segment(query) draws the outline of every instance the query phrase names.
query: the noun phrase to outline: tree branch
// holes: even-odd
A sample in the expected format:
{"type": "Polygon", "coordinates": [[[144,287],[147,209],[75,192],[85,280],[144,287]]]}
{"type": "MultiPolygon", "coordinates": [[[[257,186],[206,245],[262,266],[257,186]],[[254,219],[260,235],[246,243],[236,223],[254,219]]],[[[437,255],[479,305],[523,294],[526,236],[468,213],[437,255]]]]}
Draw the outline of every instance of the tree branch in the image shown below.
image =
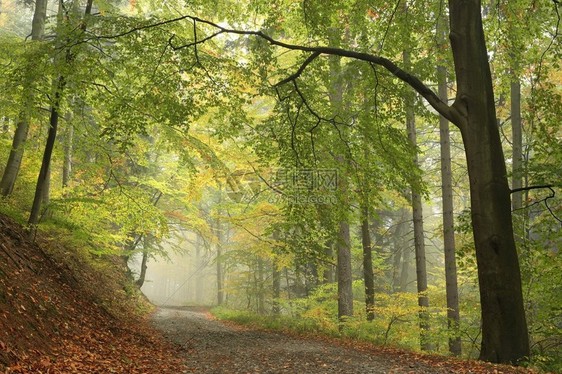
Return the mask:
{"type": "Polygon", "coordinates": [[[555,186],[551,185],[538,185],[536,186],[530,186],[513,189],[510,192],[511,194],[522,191],[528,191],[536,189],[550,189],[554,194],[553,187],[555,186]]]}
{"type": "Polygon", "coordinates": [[[361,52],[332,47],[320,46],[306,46],[287,43],[274,39],[261,31],[249,31],[226,28],[219,25],[213,22],[192,16],[184,16],[180,19],[190,19],[194,22],[197,22],[211,26],[219,31],[205,38],[180,46],[173,47],[177,49],[192,47],[205,42],[223,33],[248,36],[255,36],[265,40],[271,45],[276,46],[290,50],[294,50],[312,53],[305,61],[296,73],[278,83],[277,85],[285,83],[295,79],[302,74],[304,70],[314,59],[322,54],[339,56],[363,61],[382,66],[392,74],[410,86],[424,98],[438,113],[442,115],[450,121],[458,125],[462,122],[460,113],[439,98],[436,93],[427,86],[418,78],[402,69],[392,61],[383,57],[361,52]]]}
{"type": "Polygon", "coordinates": [[[319,56],[320,56],[320,52],[314,52],[304,61],[300,67],[295,73],[275,84],[275,86],[280,86],[291,81],[293,81],[300,77],[308,65],[319,56]]]}
{"type": "Polygon", "coordinates": [[[274,39],[261,31],[249,31],[233,29],[223,27],[218,24],[195,16],[185,15],[179,17],[150,24],[139,26],[117,34],[109,35],[102,35],[81,41],[86,42],[93,39],[115,39],[121,37],[143,30],[154,28],[188,19],[195,23],[196,22],[210,26],[219,31],[201,39],[196,39],[192,42],[179,46],[172,45],[173,37],[169,39],[168,43],[175,50],[191,47],[195,47],[212,39],[223,33],[248,36],[255,36],[265,40],[271,45],[276,46],[290,50],[295,50],[312,53],[303,64],[296,73],[278,83],[278,85],[296,79],[315,58],[322,54],[340,56],[363,61],[383,67],[396,77],[410,86],[424,98],[433,109],[453,123],[459,126],[463,123],[462,115],[454,106],[450,106],[441,100],[435,92],[426,85],[417,77],[407,72],[399,67],[392,61],[383,57],[362,52],[355,51],[332,47],[320,46],[306,46],[287,43],[274,39]]]}
{"type": "Polygon", "coordinates": [[[550,195],[540,200],[535,202],[529,206],[523,208],[526,209],[541,202],[544,202],[547,209],[553,218],[557,220],[558,222],[562,223],[562,219],[561,219],[555,214],[553,210],[549,205],[548,200],[549,200],[555,197],[555,192],[552,185],[538,185],[536,186],[531,186],[519,188],[511,190],[511,194],[512,193],[523,191],[527,191],[537,189],[549,189],[551,193],[550,195]]]}

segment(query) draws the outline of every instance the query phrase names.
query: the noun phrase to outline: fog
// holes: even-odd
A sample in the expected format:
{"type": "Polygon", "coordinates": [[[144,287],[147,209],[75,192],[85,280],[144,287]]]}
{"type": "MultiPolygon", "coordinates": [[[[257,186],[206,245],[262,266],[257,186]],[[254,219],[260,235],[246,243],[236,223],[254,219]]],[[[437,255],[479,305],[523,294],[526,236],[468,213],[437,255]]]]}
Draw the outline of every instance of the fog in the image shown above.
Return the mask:
{"type": "MultiPolygon", "coordinates": [[[[161,244],[162,248],[157,251],[151,249],[147,264],[145,280],[141,290],[151,302],[157,305],[184,306],[189,305],[211,305],[216,304],[217,293],[216,288],[216,272],[215,255],[210,253],[200,242],[196,241],[196,234],[188,233],[183,235],[182,239],[169,239],[161,244]]],[[[132,256],[129,262],[129,267],[138,280],[140,272],[142,257],[142,251],[132,256]]]]}

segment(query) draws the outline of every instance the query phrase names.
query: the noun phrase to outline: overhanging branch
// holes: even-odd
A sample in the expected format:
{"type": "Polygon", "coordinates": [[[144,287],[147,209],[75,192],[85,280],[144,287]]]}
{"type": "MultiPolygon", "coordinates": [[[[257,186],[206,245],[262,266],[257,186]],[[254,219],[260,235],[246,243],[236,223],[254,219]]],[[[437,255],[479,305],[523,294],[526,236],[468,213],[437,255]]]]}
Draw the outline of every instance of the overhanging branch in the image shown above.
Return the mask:
{"type": "Polygon", "coordinates": [[[206,24],[218,30],[217,32],[205,38],[198,40],[179,46],[173,46],[174,49],[180,49],[194,47],[200,44],[204,43],[221,34],[231,34],[249,36],[256,36],[266,41],[271,45],[291,50],[306,52],[310,52],[311,54],[294,74],[278,83],[278,85],[288,82],[297,78],[315,58],[323,54],[350,58],[367,62],[378,65],[383,67],[393,75],[409,85],[423,97],[438,113],[442,115],[450,121],[458,125],[460,123],[459,116],[455,109],[442,101],[433,90],[432,90],[418,78],[402,69],[392,61],[383,57],[361,52],[332,47],[320,46],[309,46],[286,43],[275,39],[261,31],[249,31],[226,28],[213,22],[196,17],[190,16],[185,16],[180,19],[191,19],[191,21],[206,24]]]}

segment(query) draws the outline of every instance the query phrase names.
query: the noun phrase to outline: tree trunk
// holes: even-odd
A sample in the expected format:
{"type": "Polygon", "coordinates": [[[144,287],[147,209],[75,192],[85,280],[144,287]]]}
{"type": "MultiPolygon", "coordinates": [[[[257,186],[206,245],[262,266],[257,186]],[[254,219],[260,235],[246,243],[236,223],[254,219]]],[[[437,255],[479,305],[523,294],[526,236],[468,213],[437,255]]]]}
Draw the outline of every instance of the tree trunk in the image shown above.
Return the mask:
{"type": "Polygon", "coordinates": [[[63,188],[68,187],[70,181],[72,169],[72,160],[74,131],[74,127],[70,120],[68,124],[64,146],[64,159],[63,163],[62,184],[63,188]]]}
{"type": "MultiPolygon", "coordinates": [[[[408,289],[410,277],[410,271],[412,255],[412,251],[410,246],[402,240],[402,266],[400,276],[400,292],[408,292],[408,289]]],[[[403,224],[404,235],[406,230],[406,223],[403,224]]]]}
{"type": "Polygon", "coordinates": [[[399,217],[394,219],[395,225],[393,236],[394,255],[393,264],[394,268],[393,283],[393,292],[406,292],[408,281],[407,276],[409,269],[409,254],[410,252],[408,247],[405,243],[405,238],[407,234],[407,225],[406,221],[407,217],[407,210],[403,208],[399,211],[399,217]]]}
{"type": "MultiPolygon", "coordinates": [[[[425,247],[423,221],[423,212],[421,196],[412,185],[411,192],[411,197],[413,217],[415,258],[416,262],[416,272],[419,312],[420,340],[420,346],[422,350],[432,350],[431,344],[428,342],[429,328],[429,299],[427,293],[427,277],[425,247]]],[[[405,99],[406,121],[408,137],[413,147],[417,147],[417,140],[415,124],[414,103],[414,98],[412,93],[408,93],[405,99]]],[[[404,66],[410,67],[410,60],[409,51],[403,51],[404,66]]],[[[414,165],[417,167],[419,163],[416,149],[414,159],[414,165]]]]}
{"type": "Polygon", "coordinates": [[[264,276],[264,263],[263,259],[258,255],[256,259],[257,265],[257,281],[255,286],[257,301],[257,310],[258,314],[263,315],[265,314],[265,299],[264,276]]]}
{"type": "Polygon", "coordinates": [[[277,265],[277,261],[274,260],[272,264],[272,282],[273,290],[272,313],[274,315],[280,315],[280,305],[279,301],[281,294],[280,289],[281,291],[281,273],[277,265]]]}
{"type": "Polygon", "coordinates": [[[50,197],[51,177],[51,167],[49,166],[47,170],[47,173],[44,186],[43,185],[41,200],[42,198],[42,206],[46,207],[45,211],[49,210],[48,209],[48,205],[50,201],[50,197]]]}
{"type": "Polygon", "coordinates": [[[63,76],[58,77],[55,89],[53,102],[51,105],[51,110],[48,134],[40,170],[36,186],[35,194],[28,222],[31,228],[29,236],[34,237],[35,233],[35,226],[39,223],[42,202],[44,197],[44,192],[49,182],[49,171],[52,153],[53,151],[57,132],[59,115],[59,108],[61,101],[62,92],[66,83],[63,76]]]}
{"type": "Polygon", "coordinates": [[[453,106],[456,125],[460,128],[466,153],[471,195],[471,213],[478,268],[482,321],[482,342],[480,359],[493,362],[516,363],[529,356],[529,342],[521,286],[521,278],[512,225],[510,191],[507,181],[506,169],[497,122],[491,76],[481,17],[481,4],[479,0],[449,0],[450,26],[450,36],[457,81],[457,96],[453,106]]]}
{"type": "Polygon", "coordinates": [[[205,285],[203,284],[204,270],[205,265],[202,256],[203,238],[196,232],[195,249],[195,261],[196,265],[195,270],[196,273],[195,278],[195,299],[196,303],[200,305],[204,305],[204,298],[203,293],[205,285]]]}
{"type": "MultiPolygon", "coordinates": [[[[447,312],[449,335],[448,344],[450,353],[456,356],[460,356],[462,351],[461,341],[459,333],[459,327],[460,319],[458,289],[455,249],[454,218],[451,159],[449,123],[445,117],[440,116],[440,143],[441,165],[443,227],[446,289],[447,312]]],[[[447,85],[447,69],[443,66],[437,66],[438,90],[439,96],[444,102],[448,102],[447,85]]]]}
{"type": "MultiPolygon", "coordinates": [[[[59,120],[59,113],[63,92],[66,85],[66,78],[63,74],[59,75],[54,84],[54,88],[53,99],[51,103],[49,127],[47,140],[43,156],[42,163],[37,182],[36,189],[28,223],[30,226],[30,236],[34,237],[36,226],[39,221],[42,202],[45,200],[45,194],[48,194],[50,179],[50,168],[51,158],[56,138],[59,120]]],[[[65,61],[62,63],[69,64],[75,57],[70,49],[66,49],[64,57],[65,61]]],[[[88,17],[91,13],[92,5],[93,0],[88,0],[85,10],[84,18],[88,17]]],[[[59,1],[59,22],[62,22],[63,13],[62,1],[59,1]]],[[[81,27],[82,32],[86,32],[86,23],[84,22],[81,27]]],[[[55,65],[57,63],[55,58],[55,65]]]]}
{"type": "MultiPolygon", "coordinates": [[[[393,248],[392,267],[392,293],[397,292],[400,288],[400,273],[401,263],[402,251],[402,247],[395,244],[393,248]]],[[[394,243],[396,243],[396,239],[393,239],[394,243]]]]}
{"type": "MultiPolygon", "coordinates": [[[[9,156],[0,184],[0,195],[7,196],[11,194],[20,169],[26,142],[28,134],[31,117],[31,110],[35,105],[35,96],[33,92],[33,83],[31,79],[27,78],[24,82],[23,95],[24,100],[22,109],[16,121],[16,128],[9,156]]],[[[47,4],[47,0],[36,0],[32,25],[31,38],[35,41],[39,41],[43,39],[45,26],[47,4]]]]}
{"type": "Polygon", "coordinates": [[[44,36],[46,18],[47,6],[47,0],[35,0],[35,6],[34,13],[32,21],[32,29],[31,34],[32,40],[42,40],[44,36]]]}
{"type": "MultiPolygon", "coordinates": [[[[12,145],[6,166],[0,184],[0,194],[3,196],[8,196],[12,193],[22,161],[24,151],[25,143],[26,142],[29,129],[30,115],[30,109],[28,105],[19,115],[14,136],[12,141],[12,145]]],[[[32,94],[29,93],[26,97],[32,94]]]]}
{"type": "MultiPolygon", "coordinates": [[[[523,152],[522,137],[521,100],[521,86],[518,78],[513,71],[512,81],[510,86],[511,98],[511,114],[512,136],[512,189],[522,188],[523,184],[522,178],[523,170],[522,171],[523,163],[522,156],[523,152]]],[[[519,191],[512,194],[512,208],[514,211],[522,208],[523,204],[523,192],[519,191]]]]}
{"type": "Polygon", "coordinates": [[[338,317],[342,320],[349,316],[353,316],[353,303],[352,280],[351,255],[350,238],[350,233],[349,224],[345,221],[341,221],[339,225],[339,233],[337,251],[337,271],[338,293],[338,317]]]}
{"type": "Polygon", "coordinates": [[[223,241],[221,228],[220,221],[217,221],[216,226],[217,243],[216,248],[216,269],[217,291],[217,305],[222,305],[224,301],[223,279],[222,258],[222,247],[223,241]]]}
{"type": "Polygon", "coordinates": [[[136,282],[136,285],[140,288],[142,287],[145,281],[147,268],[148,250],[149,242],[148,235],[146,235],[144,241],[144,246],[142,254],[142,258],[140,270],[139,278],[136,282]]]}
{"type": "MultiPolygon", "coordinates": [[[[329,263],[325,265],[325,266],[323,274],[323,282],[326,283],[331,283],[335,282],[334,270],[334,266],[330,263],[329,263]]],[[[326,242],[325,247],[325,252],[328,262],[332,262],[334,258],[333,242],[330,240],[326,242]]]]}
{"type": "Polygon", "coordinates": [[[362,211],[362,218],[361,233],[363,253],[363,268],[365,292],[365,304],[367,320],[371,322],[374,318],[374,303],[375,299],[374,280],[372,257],[372,247],[369,226],[369,210],[368,206],[363,206],[362,211]]]}

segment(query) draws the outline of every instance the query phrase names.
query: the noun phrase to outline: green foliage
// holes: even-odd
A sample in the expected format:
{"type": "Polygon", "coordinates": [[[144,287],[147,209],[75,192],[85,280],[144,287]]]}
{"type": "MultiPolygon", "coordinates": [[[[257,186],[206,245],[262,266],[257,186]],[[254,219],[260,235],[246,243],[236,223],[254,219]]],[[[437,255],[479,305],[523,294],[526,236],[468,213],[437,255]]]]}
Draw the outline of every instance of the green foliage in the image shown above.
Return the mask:
{"type": "MultiPolygon", "coordinates": [[[[374,309],[375,319],[371,322],[366,321],[364,309],[360,299],[363,288],[362,282],[358,281],[353,284],[357,295],[355,308],[357,315],[341,323],[337,317],[337,292],[335,284],[328,284],[318,287],[307,298],[280,300],[283,313],[279,316],[265,316],[242,310],[237,310],[221,307],[213,309],[213,313],[219,318],[259,327],[302,333],[319,333],[327,335],[344,337],[413,350],[419,350],[419,336],[417,295],[412,293],[379,293],[375,295],[376,305],[374,309]]],[[[446,354],[448,336],[444,292],[434,287],[430,291],[430,298],[434,304],[431,308],[431,321],[432,329],[430,338],[437,352],[446,354]]],[[[463,308],[462,326],[460,328],[467,357],[476,357],[478,353],[479,323],[478,308],[465,307],[477,301],[471,299],[463,308]]]]}
{"type": "MultiPolygon", "coordinates": [[[[48,119],[46,109],[53,103],[52,80],[64,75],[67,87],[61,103],[61,130],[51,169],[51,198],[43,217],[43,225],[96,256],[111,254],[129,255],[144,248],[131,248],[142,236],[165,242],[183,229],[197,232],[210,252],[220,246],[222,254],[214,259],[228,273],[224,286],[230,305],[262,313],[279,303],[281,316],[274,318],[217,308],[216,315],[244,323],[257,320],[263,326],[340,335],[417,350],[419,337],[417,295],[409,292],[387,293],[399,286],[393,282],[410,244],[410,230],[395,230],[402,223],[395,213],[407,206],[409,188],[422,192],[433,215],[439,215],[435,115],[419,100],[415,99],[420,136],[418,150],[409,145],[404,127],[404,95],[412,95],[410,88],[376,66],[345,58],[319,56],[292,81],[276,85],[300,69],[310,54],[272,46],[260,38],[227,35],[200,21],[161,22],[186,13],[245,30],[259,30],[286,43],[331,46],[378,54],[399,61],[405,48],[413,55],[408,70],[428,84],[434,83],[436,62],[447,64],[450,82],[454,81],[450,50],[439,45],[436,24],[446,12],[441,2],[333,1],[202,1],[180,2],[137,1],[134,6],[105,1],[97,4],[100,14],[85,20],[79,12],[71,12],[65,21],[46,25],[54,38],[39,43],[24,41],[19,19],[1,20],[14,31],[0,33],[0,163],[5,165],[16,124],[22,114],[29,115],[31,125],[23,163],[13,195],[1,201],[1,210],[23,221],[33,196],[48,119]],[[337,290],[335,284],[322,284],[323,271],[331,269],[339,222],[346,220],[352,228],[353,278],[362,278],[362,254],[357,233],[361,206],[366,204],[378,218],[373,254],[377,288],[374,322],[366,322],[362,281],[354,281],[356,316],[341,323],[337,318],[337,290]],[[338,172],[338,189],[334,191],[289,188],[274,192],[276,170],[330,170],[338,172]],[[62,168],[71,142],[72,169],[70,181],[62,188],[62,168]],[[270,284],[274,269],[284,274],[279,298],[275,299],[270,284]],[[324,204],[310,202],[318,197],[336,199],[324,204]],[[421,154],[421,167],[413,167],[414,154],[421,154]],[[195,47],[188,44],[209,38],[195,47]]],[[[524,171],[530,184],[550,184],[556,193],[551,198],[549,190],[531,191],[526,202],[533,207],[516,214],[527,311],[536,365],[559,369],[560,346],[560,256],[562,204],[559,197],[562,156],[559,40],[551,39],[557,20],[550,2],[502,1],[485,5],[485,18],[500,119],[510,118],[506,102],[509,84],[515,75],[521,79],[527,149],[524,171]]],[[[474,247],[462,149],[454,152],[457,168],[457,249],[461,297],[461,336],[466,356],[478,356],[480,328],[474,247]]],[[[433,284],[430,291],[431,341],[439,352],[446,352],[447,329],[439,234],[426,236],[434,253],[428,255],[433,284]]],[[[441,230],[435,218],[427,218],[432,234],[441,230]]],[[[161,252],[155,243],[150,255],[161,252]]]]}

